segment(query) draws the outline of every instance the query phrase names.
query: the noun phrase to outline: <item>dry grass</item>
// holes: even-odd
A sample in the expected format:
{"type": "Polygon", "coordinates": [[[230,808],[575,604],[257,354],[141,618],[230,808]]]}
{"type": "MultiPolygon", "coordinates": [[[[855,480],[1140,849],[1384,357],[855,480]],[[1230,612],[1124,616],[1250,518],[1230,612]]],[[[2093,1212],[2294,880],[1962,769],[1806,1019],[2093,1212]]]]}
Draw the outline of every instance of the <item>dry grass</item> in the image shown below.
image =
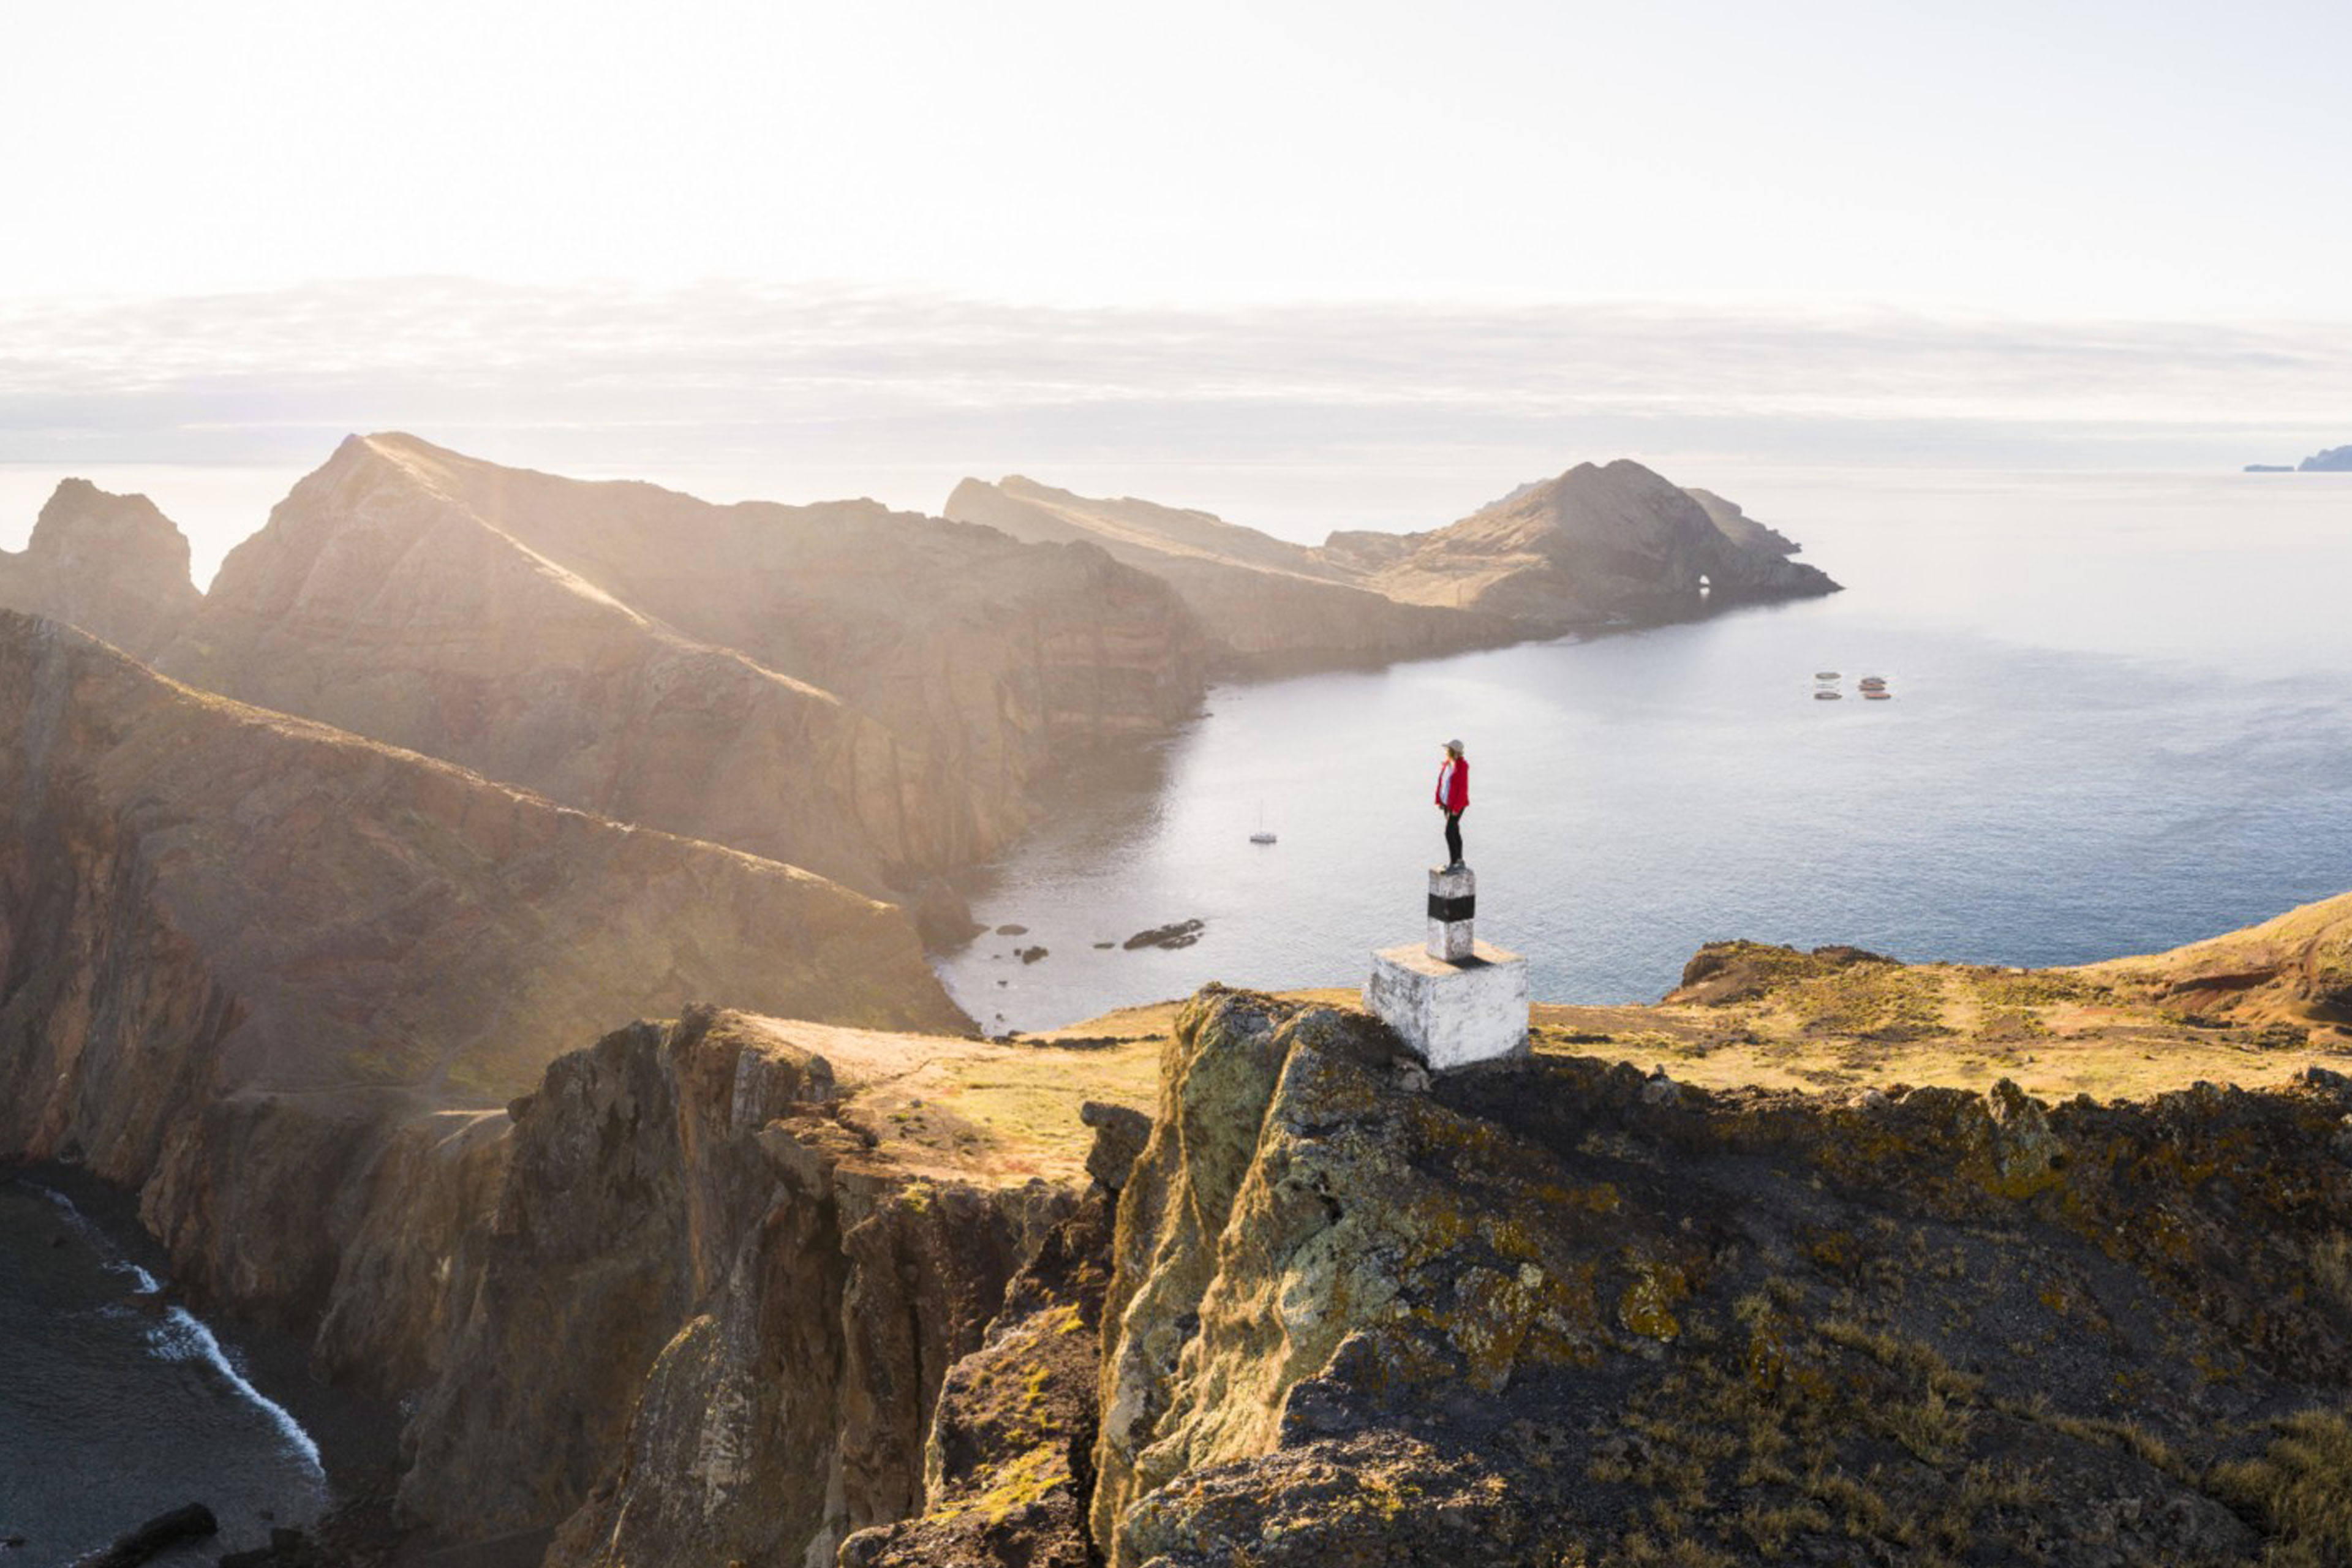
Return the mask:
{"type": "Polygon", "coordinates": [[[2308,1410],[2279,1423],[2279,1435],[2259,1458],[2217,1467],[2211,1478],[2211,1490],[2231,1504],[2259,1518],[2273,1541],[2266,1561],[2275,1568],[2318,1568],[2352,1563],[2352,1414],[2343,1410],[2308,1410]]]}
{"type": "Polygon", "coordinates": [[[1033,1177],[1066,1182],[1080,1178],[1094,1133],[1080,1121],[1079,1107],[1090,1099],[1150,1110],[1156,1101],[1160,1042],[1146,1036],[1081,1047],[1026,1042],[1003,1043],[856,1029],[776,1019],[749,1020],[761,1035],[825,1058],[847,1100],[844,1117],[878,1138],[877,1154],[907,1174],[985,1185],[1017,1184],[1033,1177]]]}

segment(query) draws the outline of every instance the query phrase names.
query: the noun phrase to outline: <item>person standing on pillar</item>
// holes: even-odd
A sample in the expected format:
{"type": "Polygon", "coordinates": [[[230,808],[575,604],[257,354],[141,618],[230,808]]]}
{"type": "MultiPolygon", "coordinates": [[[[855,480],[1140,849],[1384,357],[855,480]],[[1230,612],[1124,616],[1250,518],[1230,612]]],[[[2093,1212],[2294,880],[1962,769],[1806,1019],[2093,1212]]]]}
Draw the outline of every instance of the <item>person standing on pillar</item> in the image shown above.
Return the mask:
{"type": "Polygon", "coordinates": [[[1448,869],[1458,869],[1464,867],[1464,850],[1459,820],[1469,805],[1468,767],[1462,741],[1455,739],[1444,743],[1444,757],[1436,784],[1435,803],[1444,818],[1444,837],[1450,858],[1448,869]]]}

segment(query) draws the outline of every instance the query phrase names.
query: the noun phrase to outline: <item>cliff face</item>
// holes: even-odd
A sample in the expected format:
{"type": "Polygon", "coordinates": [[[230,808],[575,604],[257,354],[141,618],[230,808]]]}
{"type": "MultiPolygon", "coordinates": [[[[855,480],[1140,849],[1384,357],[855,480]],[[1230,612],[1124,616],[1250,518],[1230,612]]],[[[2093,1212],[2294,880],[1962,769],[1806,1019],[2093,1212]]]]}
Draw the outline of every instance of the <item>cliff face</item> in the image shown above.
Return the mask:
{"type": "Polygon", "coordinates": [[[410,1429],[403,1505],[447,1533],[484,1535],[562,1522],[548,1561],[559,1564],[704,1564],[732,1560],[827,1563],[847,1532],[920,1510],[930,1416],[950,1366],[976,1351],[1023,1261],[1039,1257],[1055,1226],[1085,1210],[1104,1231],[1108,1209],[1082,1205],[1084,1138],[1069,1068],[1049,1050],[861,1033],[698,1008],[675,1026],[637,1025],[553,1064],[541,1089],[517,1106],[495,1199],[451,1253],[447,1343],[410,1429]],[[986,1110],[1004,1080],[1030,1074],[1063,1119],[1038,1131],[986,1110]]]}
{"type": "Polygon", "coordinates": [[[299,1321],[325,1307],[381,1160],[423,1158],[404,1124],[443,1110],[495,1106],[530,1085],[550,1058],[615,1016],[675,1011],[695,994],[730,994],[775,1012],[951,1031],[967,1026],[929,973],[904,915],[806,873],[709,846],[600,821],[420,757],[184,689],[57,623],[0,614],[0,1155],[83,1158],[100,1177],[142,1192],[144,1221],[171,1248],[175,1273],[200,1294],[299,1321]]]}
{"type": "Polygon", "coordinates": [[[582,484],[477,463],[404,437],[354,437],[275,510],[269,526],[230,554],[195,620],[158,656],[158,668],[190,683],[429,753],[614,819],[643,823],[812,868],[870,892],[995,853],[1025,823],[1031,783],[1056,750],[1117,733],[1152,731],[1190,711],[1200,693],[1196,632],[1171,595],[1089,552],[1029,551],[870,507],[719,509],[648,486],[582,484]]]}
{"type": "Polygon", "coordinates": [[[1847,1099],[1691,1089],[1631,1068],[1539,1055],[1526,1072],[1427,1081],[1401,1066],[1385,1034],[1360,1016],[1211,990],[1190,1005],[1168,1048],[1158,1121],[1120,1199],[1101,1377],[1093,1535],[1110,1564],[1511,1563],[1594,1561],[1973,1560],[1979,1552],[2086,1564],[2158,1560],[2325,1562],[2348,1447],[2341,1404],[2351,1383],[2352,1082],[2315,1071],[2296,1089],[2255,1095],[2202,1086],[2141,1104],[2046,1106],[2017,1091],[1906,1090],[1847,1099]]]}
{"type": "Polygon", "coordinates": [[[201,601],[190,577],[190,548],[184,535],[144,495],[113,495],[79,479],[62,481],[39,514],[26,550],[17,555],[0,551],[0,608],[60,619],[144,658],[172,637],[201,601]]]}

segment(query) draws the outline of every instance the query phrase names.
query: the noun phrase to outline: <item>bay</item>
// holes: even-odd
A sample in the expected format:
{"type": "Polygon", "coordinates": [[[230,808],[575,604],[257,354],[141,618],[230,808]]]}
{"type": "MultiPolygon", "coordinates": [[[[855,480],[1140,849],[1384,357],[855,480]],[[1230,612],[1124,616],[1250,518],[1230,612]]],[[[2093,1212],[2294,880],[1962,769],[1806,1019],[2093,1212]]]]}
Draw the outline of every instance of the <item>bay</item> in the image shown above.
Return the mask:
{"type": "Polygon", "coordinates": [[[1441,742],[1459,733],[1474,763],[1467,858],[1479,875],[1479,935],[1529,956],[1538,998],[1582,1003],[1655,998],[1702,942],[1736,935],[1800,945],[1852,942],[1904,958],[2043,965],[2168,948],[2352,888],[2352,487],[2345,476],[1780,469],[1675,475],[1721,491],[1797,539],[1847,592],[1636,632],[1215,689],[1205,713],[1141,766],[1075,790],[979,890],[975,918],[1029,928],[1018,938],[988,935],[940,965],[951,991],[989,1028],[1039,1030],[1221,981],[1273,987],[1360,984],[1369,951],[1420,935],[1424,868],[1444,857],[1431,791],[1441,742]],[[1096,946],[1187,917],[1206,921],[1198,945],[1172,952],[1096,946]],[[1892,700],[1861,700],[1862,676],[1885,677],[1892,700]],[[1823,671],[1836,671],[1840,700],[1815,700],[1823,671]],[[1252,845],[1261,817],[1278,843],[1252,845]]]}

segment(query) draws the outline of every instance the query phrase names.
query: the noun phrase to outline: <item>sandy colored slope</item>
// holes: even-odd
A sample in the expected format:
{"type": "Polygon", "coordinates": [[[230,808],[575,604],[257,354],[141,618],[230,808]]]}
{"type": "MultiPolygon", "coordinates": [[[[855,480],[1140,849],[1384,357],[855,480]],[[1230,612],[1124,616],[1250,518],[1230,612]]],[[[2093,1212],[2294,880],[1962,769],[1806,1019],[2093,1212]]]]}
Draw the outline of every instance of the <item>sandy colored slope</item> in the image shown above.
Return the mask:
{"type": "Polygon", "coordinates": [[[14,1043],[20,1093],[55,1075],[59,1050],[90,1066],[105,1052],[138,1052],[138,1038],[107,1038],[110,987],[163,987],[181,966],[208,977],[225,1014],[216,1089],[404,1086],[436,1098],[499,1100],[527,1088],[548,1060],[622,1017],[671,1012],[693,998],[721,994],[771,1012],[953,1031],[962,1020],[925,965],[903,914],[804,871],[717,847],[604,821],[423,757],[176,685],[57,624],[0,615],[0,977],[20,1018],[46,1018],[40,1041],[14,1043]],[[125,971],[125,947],[160,942],[173,957],[125,971]],[[59,1003],[58,987],[90,997],[79,1008],[59,1003]]]}
{"type": "Polygon", "coordinates": [[[719,506],[648,484],[576,480],[483,462],[403,434],[366,438],[487,523],[683,633],[825,687],[941,759],[960,777],[1019,790],[1045,744],[1154,729],[1190,713],[1198,698],[1199,631],[1164,586],[1089,548],[1036,547],[989,532],[857,500],[794,506],[763,501],[719,506]]]}
{"type": "Polygon", "coordinates": [[[1088,498],[1016,475],[992,484],[967,479],[951,493],[942,514],[951,520],[988,525],[1025,540],[1096,542],[1126,559],[1174,556],[1227,563],[1308,579],[1346,582],[1359,574],[1312,550],[1195,510],[1171,508],[1135,498],[1088,498]]]}
{"type": "Polygon", "coordinates": [[[604,816],[741,847],[880,892],[887,862],[932,856],[898,784],[905,772],[890,732],[820,689],[673,630],[486,522],[387,445],[356,438],[296,488],[265,530],[233,552],[195,618],[154,662],[191,684],[430,754],[604,816]]]}
{"type": "Polygon", "coordinates": [[[1080,1120],[1080,1106],[1091,1099],[1149,1112],[1157,1092],[1160,1041],[1147,1030],[1117,1040],[1086,1039],[1072,1045],[1046,1037],[1009,1043],[812,1024],[802,1020],[730,1015],[730,1025],[765,1048],[782,1047],[824,1058],[845,1102],[842,1120],[873,1136],[876,1160],[899,1173],[994,1188],[1040,1177],[1055,1183],[1081,1180],[1094,1133],[1080,1120]]]}

